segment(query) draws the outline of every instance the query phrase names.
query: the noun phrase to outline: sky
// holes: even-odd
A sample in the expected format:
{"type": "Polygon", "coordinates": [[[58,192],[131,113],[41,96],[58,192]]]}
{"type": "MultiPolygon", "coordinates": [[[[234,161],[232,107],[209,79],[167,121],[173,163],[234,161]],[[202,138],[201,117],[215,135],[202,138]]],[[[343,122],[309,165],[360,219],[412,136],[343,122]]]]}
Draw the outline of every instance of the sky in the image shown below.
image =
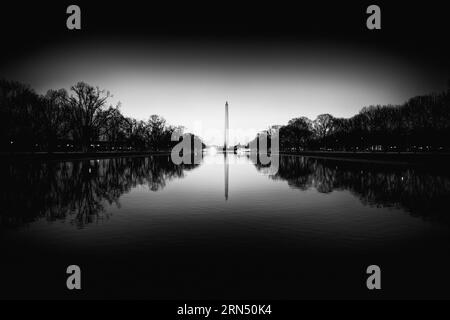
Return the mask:
{"type": "Polygon", "coordinates": [[[283,125],[293,118],[303,116],[313,119],[319,114],[329,113],[336,117],[350,117],[358,112],[364,106],[380,104],[400,104],[414,96],[444,89],[446,79],[433,76],[424,64],[415,64],[406,57],[379,50],[375,47],[359,46],[345,42],[335,43],[308,42],[291,44],[279,43],[248,42],[242,41],[234,43],[181,41],[105,38],[101,40],[83,39],[60,45],[45,46],[5,71],[6,78],[21,81],[30,85],[39,93],[45,93],[48,89],[67,88],[81,80],[112,92],[111,105],[120,102],[123,115],[145,120],[152,114],[162,115],[170,125],[182,125],[189,131],[199,135],[207,144],[223,144],[224,104],[228,100],[230,116],[230,143],[246,143],[259,131],[267,128],[271,125],[283,125]]]}

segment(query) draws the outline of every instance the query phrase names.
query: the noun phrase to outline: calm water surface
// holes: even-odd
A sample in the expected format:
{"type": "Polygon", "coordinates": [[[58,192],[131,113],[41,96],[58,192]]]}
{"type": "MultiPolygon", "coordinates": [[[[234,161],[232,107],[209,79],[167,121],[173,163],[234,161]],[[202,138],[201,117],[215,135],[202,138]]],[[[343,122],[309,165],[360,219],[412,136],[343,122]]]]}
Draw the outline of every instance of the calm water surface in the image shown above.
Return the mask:
{"type": "Polygon", "coordinates": [[[177,298],[242,298],[449,297],[450,237],[450,216],[446,207],[450,193],[450,175],[441,169],[321,159],[296,156],[281,156],[278,173],[269,176],[267,168],[251,162],[246,155],[206,155],[201,164],[175,166],[168,155],[55,162],[21,162],[2,166],[1,198],[4,205],[0,211],[1,269],[3,277],[0,297],[177,298]],[[76,293],[65,290],[65,267],[71,264],[80,264],[83,274],[83,291],[76,293]],[[382,292],[368,292],[365,286],[365,268],[371,264],[379,264],[382,270],[382,292]]]}

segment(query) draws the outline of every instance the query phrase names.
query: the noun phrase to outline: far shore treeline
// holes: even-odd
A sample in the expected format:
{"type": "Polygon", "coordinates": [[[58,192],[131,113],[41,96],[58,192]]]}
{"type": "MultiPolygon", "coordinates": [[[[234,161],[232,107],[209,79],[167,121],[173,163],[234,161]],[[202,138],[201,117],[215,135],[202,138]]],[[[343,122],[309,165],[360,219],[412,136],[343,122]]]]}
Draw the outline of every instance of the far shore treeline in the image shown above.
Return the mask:
{"type": "MultiPolygon", "coordinates": [[[[29,86],[14,81],[0,80],[0,152],[53,152],[134,151],[169,151],[178,141],[171,141],[172,134],[175,130],[183,132],[183,127],[168,125],[162,116],[152,115],[145,121],[124,116],[120,110],[120,104],[113,106],[108,103],[111,93],[83,82],[74,85],[69,89],[50,90],[44,95],[38,94],[29,86]]],[[[285,125],[274,126],[263,132],[270,135],[274,129],[279,129],[280,151],[288,152],[311,151],[317,150],[338,151],[446,152],[450,151],[450,88],[443,92],[414,97],[401,105],[380,105],[364,107],[359,113],[350,118],[337,118],[329,114],[320,114],[314,121],[304,117],[294,118],[285,125]]]]}
{"type": "Polygon", "coordinates": [[[362,108],[359,113],[350,118],[337,118],[329,114],[320,114],[315,120],[311,120],[306,117],[300,117],[292,119],[285,125],[273,126],[261,133],[270,136],[278,128],[280,151],[288,152],[309,151],[357,151],[426,152],[450,152],[450,87],[446,92],[435,93],[414,97],[400,105],[382,105],[370,106],[362,108]]]}
{"type": "Polygon", "coordinates": [[[147,121],[137,120],[123,115],[120,110],[120,103],[114,106],[109,104],[108,99],[112,96],[109,92],[80,81],[71,87],[70,92],[64,89],[50,90],[44,95],[40,95],[27,85],[14,81],[0,80],[0,152],[33,152],[44,151],[51,152],[55,151],[64,152],[81,151],[85,152],[102,151],[169,151],[178,141],[171,141],[172,134],[176,129],[183,134],[183,126],[176,127],[167,124],[163,117],[156,115],[151,115],[147,121]]]}

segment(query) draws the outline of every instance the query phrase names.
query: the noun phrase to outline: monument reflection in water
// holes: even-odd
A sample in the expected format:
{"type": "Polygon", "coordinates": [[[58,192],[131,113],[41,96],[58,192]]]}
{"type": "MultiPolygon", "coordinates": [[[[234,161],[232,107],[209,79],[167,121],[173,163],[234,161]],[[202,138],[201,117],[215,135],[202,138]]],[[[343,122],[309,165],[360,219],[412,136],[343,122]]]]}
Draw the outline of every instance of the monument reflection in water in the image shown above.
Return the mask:
{"type": "Polygon", "coordinates": [[[200,165],[173,165],[169,155],[55,162],[28,162],[6,163],[2,164],[0,227],[1,233],[2,273],[10,275],[0,290],[0,296],[58,297],[67,293],[54,275],[67,264],[77,263],[88,269],[86,297],[193,298],[281,298],[363,296],[369,294],[365,288],[365,266],[375,263],[388,270],[384,276],[383,294],[387,297],[447,296],[449,280],[441,277],[450,266],[450,219],[446,207],[450,193],[450,174],[444,169],[341,161],[294,156],[281,156],[279,169],[276,175],[266,175],[266,167],[251,162],[247,155],[227,154],[206,155],[200,165]],[[30,263],[42,276],[26,275],[30,263]],[[108,281],[116,279],[115,286],[108,281]]]}

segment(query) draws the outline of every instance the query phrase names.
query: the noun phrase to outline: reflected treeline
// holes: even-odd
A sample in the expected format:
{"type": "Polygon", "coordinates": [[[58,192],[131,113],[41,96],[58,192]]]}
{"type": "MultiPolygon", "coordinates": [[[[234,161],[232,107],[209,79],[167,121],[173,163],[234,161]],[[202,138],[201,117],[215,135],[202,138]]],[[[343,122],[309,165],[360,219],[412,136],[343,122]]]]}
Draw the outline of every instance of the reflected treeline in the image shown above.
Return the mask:
{"type": "Polygon", "coordinates": [[[194,164],[174,165],[169,155],[157,155],[159,156],[104,159],[60,162],[34,162],[14,164],[2,164],[1,169],[2,182],[3,186],[0,194],[3,205],[0,211],[0,226],[17,226],[44,217],[50,221],[68,218],[80,227],[86,224],[105,218],[104,206],[113,204],[120,206],[119,200],[121,195],[138,185],[147,185],[150,191],[157,191],[163,189],[169,181],[175,178],[184,178],[184,170],[190,170],[198,166],[194,164]]]}
{"type": "MultiPolygon", "coordinates": [[[[290,187],[304,190],[313,188],[322,193],[328,193],[334,190],[348,190],[358,197],[364,205],[402,208],[413,215],[450,224],[450,217],[447,206],[450,195],[450,173],[439,168],[433,169],[422,167],[406,167],[399,165],[392,165],[314,158],[295,156],[281,156],[278,173],[269,178],[276,180],[286,180],[290,187]]],[[[264,172],[265,167],[257,164],[256,169],[264,172]]]]}

